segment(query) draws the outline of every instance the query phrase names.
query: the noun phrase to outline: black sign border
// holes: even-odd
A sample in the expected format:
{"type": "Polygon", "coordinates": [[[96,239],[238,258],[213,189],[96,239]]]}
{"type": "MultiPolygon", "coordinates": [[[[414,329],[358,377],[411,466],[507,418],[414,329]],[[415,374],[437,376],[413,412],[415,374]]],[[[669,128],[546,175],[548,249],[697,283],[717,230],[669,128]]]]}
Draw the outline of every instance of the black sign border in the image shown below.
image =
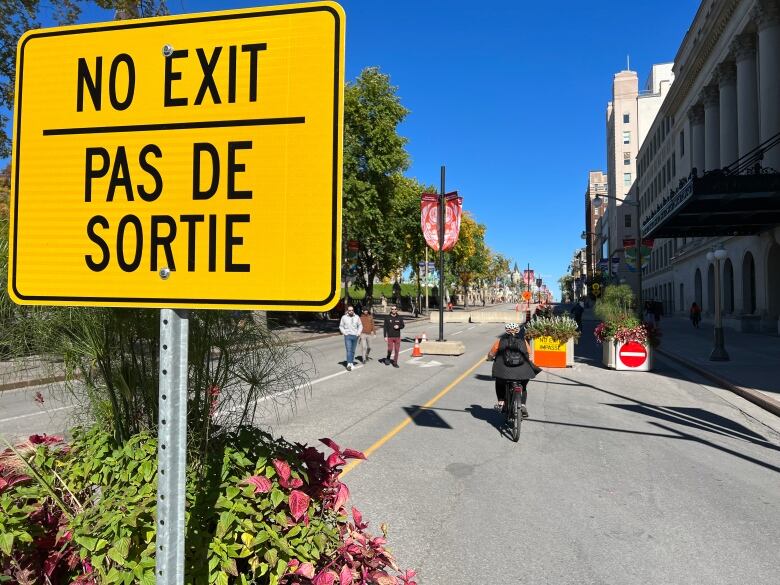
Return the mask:
{"type": "Polygon", "coordinates": [[[335,298],[338,284],[337,279],[338,206],[339,200],[338,184],[339,168],[339,114],[341,38],[342,20],[338,11],[330,5],[302,6],[296,8],[221,14],[208,14],[150,22],[134,21],[97,27],[81,27],[71,30],[40,31],[31,34],[24,39],[19,48],[18,87],[16,121],[16,135],[14,187],[14,216],[12,288],[18,299],[26,301],[53,301],[60,305],[70,301],[80,303],[107,303],[99,306],[130,305],[137,303],[139,308],[147,307],[151,304],[170,306],[203,305],[240,306],[291,306],[316,308],[327,306],[335,298]],[[135,28],[142,28],[213,21],[307,13],[328,12],[334,16],[334,97],[333,132],[331,274],[331,290],[326,298],[318,301],[304,300],[261,300],[166,298],[123,297],[51,296],[23,295],[17,288],[17,257],[18,213],[20,195],[19,186],[21,131],[24,49],[28,41],[37,38],[135,28]]]}

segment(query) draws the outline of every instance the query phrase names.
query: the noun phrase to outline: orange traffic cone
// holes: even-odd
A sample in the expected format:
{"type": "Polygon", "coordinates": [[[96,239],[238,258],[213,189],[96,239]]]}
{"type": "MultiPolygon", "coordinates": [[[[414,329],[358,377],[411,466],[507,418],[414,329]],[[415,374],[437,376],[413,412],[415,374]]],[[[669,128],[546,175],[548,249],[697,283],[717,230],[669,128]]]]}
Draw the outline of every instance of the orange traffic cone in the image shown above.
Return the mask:
{"type": "Polygon", "coordinates": [[[428,340],[427,335],[424,331],[421,338],[422,343],[428,340]]]}
{"type": "Polygon", "coordinates": [[[413,350],[411,357],[422,357],[423,355],[420,348],[419,339],[418,337],[415,337],[415,340],[413,350]]]}

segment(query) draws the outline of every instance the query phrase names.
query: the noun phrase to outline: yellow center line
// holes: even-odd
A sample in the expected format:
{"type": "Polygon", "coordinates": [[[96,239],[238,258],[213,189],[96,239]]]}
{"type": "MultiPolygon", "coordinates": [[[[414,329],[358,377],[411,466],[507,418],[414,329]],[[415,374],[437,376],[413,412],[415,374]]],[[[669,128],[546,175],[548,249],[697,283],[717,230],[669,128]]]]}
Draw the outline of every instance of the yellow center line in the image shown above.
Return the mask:
{"type": "MultiPolygon", "coordinates": [[[[408,425],[416,417],[425,409],[432,406],[482,364],[485,362],[485,358],[481,358],[478,362],[471,367],[446,387],[430,400],[411,414],[402,422],[364,451],[367,458],[380,448],[408,425]]],[[[360,464],[364,460],[355,459],[345,466],[340,474],[340,478],[342,478],[360,464]]]]}

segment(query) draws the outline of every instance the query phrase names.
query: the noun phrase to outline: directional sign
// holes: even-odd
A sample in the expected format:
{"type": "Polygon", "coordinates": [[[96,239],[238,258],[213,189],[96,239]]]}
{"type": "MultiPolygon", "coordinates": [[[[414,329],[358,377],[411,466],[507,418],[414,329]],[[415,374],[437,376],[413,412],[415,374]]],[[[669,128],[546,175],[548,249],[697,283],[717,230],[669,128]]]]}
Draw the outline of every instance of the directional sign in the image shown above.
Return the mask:
{"type": "Polygon", "coordinates": [[[335,2],[314,3],[29,31],[19,40],[13,154],[9,294],[21,304],[327,310],[339,299],[344,43],[344,12],[335,2]]]}
{"type": "Polygon", "coordinates": [[[619,348],[618,355],[620,362],[628,368],[639,368],[644,365],[648,357],[647,350],[643,345],[637,342],[631,341],[624,344],[619,348]]]}

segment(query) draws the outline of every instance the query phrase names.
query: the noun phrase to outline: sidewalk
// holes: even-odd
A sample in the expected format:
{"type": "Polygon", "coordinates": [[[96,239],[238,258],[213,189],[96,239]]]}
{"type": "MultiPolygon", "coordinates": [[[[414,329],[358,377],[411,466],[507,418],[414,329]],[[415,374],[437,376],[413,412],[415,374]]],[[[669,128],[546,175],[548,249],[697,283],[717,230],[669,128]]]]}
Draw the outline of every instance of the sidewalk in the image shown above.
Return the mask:
{"type": "MultiPolygon", "coordinates": [[[[43,385],[63,381],[65,378],[61,363],[43,360],[36,356],[5,361],[0,361],[0,391],[43,385]]],[[[314,319],[294,325],[273,327],[274,332],[281,335],[290,343],[298,343],[340,335],[338,327],[339,319],[318,320],[314,319]]],[[[408,324],[424,321],[429,317],[421,315],[416,318],[410,313],[405,311],[398,311],[408,324]]],[[[385,315],[380,312],[375,312],[375,318],[376,326],[381,328],[385,315]]]]}
{"type": "Polygon", "coordinates": [[[715,383],[732,391],[780,416],[780,337],[767,335],[742,333],[728,329],[724,329],[725,347],[731,359],[726,362],[709,361],[709,356],[713,346],[713,327],[703,325],[696,330],[688,319],[677,317],[663,317],[660,323],[662,337],[658,353],[689,367],[715,383]]]}

